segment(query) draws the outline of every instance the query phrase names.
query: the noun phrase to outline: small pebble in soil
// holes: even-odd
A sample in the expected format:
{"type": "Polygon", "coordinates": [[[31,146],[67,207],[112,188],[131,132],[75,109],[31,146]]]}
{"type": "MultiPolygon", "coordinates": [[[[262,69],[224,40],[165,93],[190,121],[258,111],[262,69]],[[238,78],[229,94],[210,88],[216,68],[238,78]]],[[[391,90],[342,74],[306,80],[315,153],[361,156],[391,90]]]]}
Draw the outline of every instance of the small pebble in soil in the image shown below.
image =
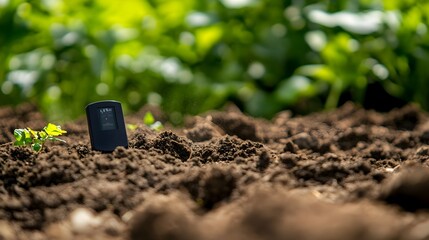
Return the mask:
{"type": "Polygon", "coordinates": [[[96,217],[92,211],[86,208],[78,208],[73,211],[70,216],[70,220],[72,229],[75,233],[85,233],[90,231],[94,228],[101,224],[100,220],[96,217]]]}

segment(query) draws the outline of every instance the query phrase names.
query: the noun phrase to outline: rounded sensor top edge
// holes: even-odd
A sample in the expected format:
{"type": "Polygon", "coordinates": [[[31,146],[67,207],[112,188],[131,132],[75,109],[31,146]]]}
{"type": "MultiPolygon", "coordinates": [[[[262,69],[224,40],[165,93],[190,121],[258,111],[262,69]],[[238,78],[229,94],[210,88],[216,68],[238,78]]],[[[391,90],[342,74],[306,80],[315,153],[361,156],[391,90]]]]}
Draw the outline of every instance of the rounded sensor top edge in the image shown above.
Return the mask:
{"type": "Polygon", "coordinates": [[[86,106],[86,113],[92,149],[104,152],[112,152],[116,147],[121,146],[128,147],[128,141],[126,131],[124,118],[121,103],[113,100],[105,100],[107,101],[102,101],[91,103],[86,106]]]}

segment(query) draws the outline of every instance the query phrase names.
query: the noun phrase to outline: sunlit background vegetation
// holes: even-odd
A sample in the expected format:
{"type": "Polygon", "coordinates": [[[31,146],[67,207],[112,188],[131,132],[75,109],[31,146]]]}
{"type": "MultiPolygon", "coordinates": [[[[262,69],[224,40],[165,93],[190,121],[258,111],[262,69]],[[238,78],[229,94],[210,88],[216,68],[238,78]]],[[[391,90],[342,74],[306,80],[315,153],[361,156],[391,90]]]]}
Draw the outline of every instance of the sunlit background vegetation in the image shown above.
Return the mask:
{"type": "Polygon", "coordinates": [[[390,96],[417,103],[429,110],[429,0],[358,0],[354,1],[278,0],[93,0],[42,0],[38,1],[0,0],[0,105],[14,105],[24,102],[33,102],[51,119],[71,119],[82,115],[86,103],[105,99],[114,99],[122,102],[126,112],[132,112],[145,104],[160,105],[173,121],[180,121],[182,114],[193,114],[221,107],[227,102],[233,102],[246,112],[255,116],[270,117],[282,109],[292,109],[299,113],[334,108],[344,99],[363,103],[368,97],[367,90],[373,83],[390,96]]]}

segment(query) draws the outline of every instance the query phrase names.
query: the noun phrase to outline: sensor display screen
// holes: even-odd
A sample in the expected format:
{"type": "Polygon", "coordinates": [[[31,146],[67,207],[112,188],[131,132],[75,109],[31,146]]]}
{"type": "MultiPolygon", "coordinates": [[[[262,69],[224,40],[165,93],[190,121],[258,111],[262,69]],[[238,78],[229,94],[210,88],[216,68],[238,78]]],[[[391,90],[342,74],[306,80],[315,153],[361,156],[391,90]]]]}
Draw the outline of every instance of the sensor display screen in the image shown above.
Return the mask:
{"type": "Polygon", "coordinates": [[[101,130],[105,131],[106,130],[112,130],[117,129],[117,127],[115,109],[111,107],[104,107],[98,109],[99,116],[100,118],[101,130]]]}

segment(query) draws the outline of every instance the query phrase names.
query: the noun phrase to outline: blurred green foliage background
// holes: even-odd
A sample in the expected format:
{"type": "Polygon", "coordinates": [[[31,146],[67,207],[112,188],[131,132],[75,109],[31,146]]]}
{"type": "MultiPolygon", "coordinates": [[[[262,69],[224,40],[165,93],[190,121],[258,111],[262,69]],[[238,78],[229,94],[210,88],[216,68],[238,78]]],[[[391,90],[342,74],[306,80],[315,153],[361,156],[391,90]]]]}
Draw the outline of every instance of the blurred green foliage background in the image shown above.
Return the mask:
{"type": "Polygon", "coordinates": [[[367,86],[373,83],[380,84],[389,95],[420,104],[424,109],[429,109],[429,0],[363,0],[349,1],[327,0],[323,1],[305,0],[123,0],[42,0],[38,1],[0,0],[0,105],[14,105],[28,101],[37,104],[50,120],[71,119],[83,114],[85,105],[96,100],[113,99],[121,101],[126,111],[136,110],[144,104],[160,105],[174,122],[179,121],[183,113],[195,114],[211,109],[218,108],[231,101],[251,115],[269,117],[283,109],[289,108],[301,113],[338,106],[342,95],[361,104],[365,99],[367,86]]]}

